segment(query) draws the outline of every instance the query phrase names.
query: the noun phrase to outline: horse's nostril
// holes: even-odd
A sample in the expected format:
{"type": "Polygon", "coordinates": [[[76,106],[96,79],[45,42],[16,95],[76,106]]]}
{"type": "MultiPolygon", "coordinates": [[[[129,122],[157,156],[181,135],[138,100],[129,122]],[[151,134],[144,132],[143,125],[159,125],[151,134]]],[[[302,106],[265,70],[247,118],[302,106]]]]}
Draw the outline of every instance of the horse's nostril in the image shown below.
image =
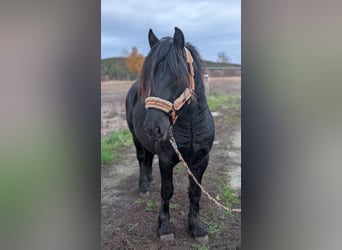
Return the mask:
{"type": "Polygon", "coordinates": [[[157,138],[161,136],[161,132],[159,126],[156,127],[148,126],[144,128],[146,129],[145,130],[148,135],[153,138],[157,138]]]}

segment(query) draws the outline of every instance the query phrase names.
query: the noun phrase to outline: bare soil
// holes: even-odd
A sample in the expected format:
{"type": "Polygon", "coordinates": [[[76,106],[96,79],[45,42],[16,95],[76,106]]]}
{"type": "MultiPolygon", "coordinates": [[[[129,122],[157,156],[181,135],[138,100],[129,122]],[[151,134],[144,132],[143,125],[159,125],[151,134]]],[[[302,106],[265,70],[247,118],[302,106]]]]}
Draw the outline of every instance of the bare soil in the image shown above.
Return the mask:
{"type": "MultiPolygon", "coordinates": [[[[138,191],[138,183],[139,169],[134,146],[120,148],[118,160],[110,166],[102,166],[102,183],[101,188],[102,202],[102,249],[240,249],[241,243],[241,218],[239,213],[228,213],[217,207],[203,195],[200,203],[202,220],[207,226],[209,237],[209,241],[204,247],[193,240],[187,231],[187,217],[189,202],[187,193],[188,183],[188,177],[182,165],[177,165],[174,169],[174,194],[172,198],[170,212],[175,238],[173,242],[160,242],[157,233],[157,221],[160,202],[160,177],[157,157],[155,157],[153,164],[155,184],[152,186],[148,197],[140,197],[138,191]]],[[[222,106],[215,117],[216,137],[210,156],[210,161],[202,182],[207,191],[223,202],[223,188],[229,186],[240,200],[232,207],[240,209],[241,179],[241,134],[240,109],[227,106],[222,106]]],[[[107,82],[102,84],[102,104],[101,121],[102,129],[101,133],[103,137],[120,128],[127,128],[124,103],[126,93],[133,82],[107,82]]],[[[241,84],[241,78],[216,78],[210,80],[210,93],[240,96],[241,84]]]]}

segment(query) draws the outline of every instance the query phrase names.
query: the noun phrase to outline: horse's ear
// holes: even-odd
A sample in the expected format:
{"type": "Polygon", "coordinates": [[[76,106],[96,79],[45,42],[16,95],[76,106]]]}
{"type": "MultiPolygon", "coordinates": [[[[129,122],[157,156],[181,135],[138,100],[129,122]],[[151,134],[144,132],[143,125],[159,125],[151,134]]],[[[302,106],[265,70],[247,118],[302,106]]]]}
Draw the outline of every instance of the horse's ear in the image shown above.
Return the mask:
{"type": "Polygon", "coordinates": [[[149,31],[148,37],[150,48],[152,48],[155,44],[159,42],[159,40],[155,35],[152,30],[151,28],[149,31]]]}
{"type": "Polygon", "coordinates": [[[178,27],[175,27],[175,31],[173,39],[174,45],[179,49],[183,49],[185,44],[185,41],[183,33],[178,27]]]}

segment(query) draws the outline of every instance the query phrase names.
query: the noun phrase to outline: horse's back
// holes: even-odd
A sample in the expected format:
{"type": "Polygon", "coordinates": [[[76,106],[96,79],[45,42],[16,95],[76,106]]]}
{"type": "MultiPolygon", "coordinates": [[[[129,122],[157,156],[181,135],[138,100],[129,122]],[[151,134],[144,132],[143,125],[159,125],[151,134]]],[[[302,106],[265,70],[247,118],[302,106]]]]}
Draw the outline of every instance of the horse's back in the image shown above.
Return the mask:
{"type": "Polygon", "coordinates": [[[136,103],[138,99],[137,88],[138,88],[138,84],[136,81],[130,88],[126,96],[125,107],[126,105],[126,118],[128,125],[128,126],[132,133],[134,132],[133,129],[133,112],[134,106],[136,103]]]}

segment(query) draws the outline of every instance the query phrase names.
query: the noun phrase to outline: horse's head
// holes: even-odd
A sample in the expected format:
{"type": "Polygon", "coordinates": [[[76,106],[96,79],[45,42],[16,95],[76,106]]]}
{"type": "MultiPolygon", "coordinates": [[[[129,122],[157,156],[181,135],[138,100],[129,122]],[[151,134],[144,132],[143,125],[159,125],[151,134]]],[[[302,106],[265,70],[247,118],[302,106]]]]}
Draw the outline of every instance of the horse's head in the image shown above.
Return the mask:
{"type": "Polygon", "coordinates": [[[192,58],[189,50],[185,49],[185,42],[183,33],[180,29],[176,28],[173,38],[169,37],[165,37],[159,40],[150,29],[148,37],[151,50],[145,59],[139,80],[139,96],[145,101],[146,109],[146,114],[143,126],[148,135],[155,140],[166,140],[167,136],[167,132],[170,125],[175,122],[177,112],[193,94],[194,82],[193,74],[191,76],[192,66],[192,58]],[[191,65],[189,61],[191,58],[191,65]]]}

